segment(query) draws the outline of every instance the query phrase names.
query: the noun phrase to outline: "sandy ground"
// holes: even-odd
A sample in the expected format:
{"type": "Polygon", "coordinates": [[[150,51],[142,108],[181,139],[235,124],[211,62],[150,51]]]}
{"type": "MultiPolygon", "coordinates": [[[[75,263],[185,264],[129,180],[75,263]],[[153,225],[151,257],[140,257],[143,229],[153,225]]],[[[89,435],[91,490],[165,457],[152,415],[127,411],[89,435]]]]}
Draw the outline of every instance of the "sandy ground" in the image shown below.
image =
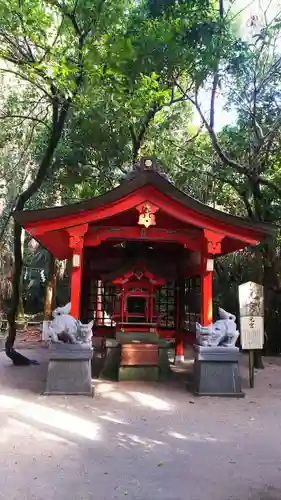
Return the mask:
{"type": "Polygon", "coordinates": [[[281,365],[278,359],[267,360],[266,370],[257,373],[255,389],[247,389],[247,370],[242,368],[246,397],[242,399],[194,398],[185,390],[183,374],[168,384],[95,382],[96,394],[93,399],[85,397],[52,397],[42,396],[47,367],[48,350],[38,348],[27,353],[41,360],[40,366],[24,367],[13,367],[4,354],[0,351],[0,499],[48,500],[81,499],[108,500],[113,499],[144,500],[281,500],[281,365]]]}

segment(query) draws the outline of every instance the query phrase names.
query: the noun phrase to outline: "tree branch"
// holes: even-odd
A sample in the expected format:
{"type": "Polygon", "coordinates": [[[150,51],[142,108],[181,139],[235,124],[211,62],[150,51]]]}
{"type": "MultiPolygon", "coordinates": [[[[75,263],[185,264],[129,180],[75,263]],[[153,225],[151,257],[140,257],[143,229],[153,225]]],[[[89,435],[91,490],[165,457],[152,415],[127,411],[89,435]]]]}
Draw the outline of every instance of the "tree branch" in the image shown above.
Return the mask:
{"type": "Polygon", "coordinates": [[[224,16],[224,9],[223,0],[219,0],[219,15],[222,20],[224,16]]]}
{"type": "Polygon", "coordinates": [[[219,75],[217,71],[214,75],[212,87],[211,97],[210,104],[210,124],[209,122],[210,129],[214,130],[214,126],[215,106],[215,100],[217,88],[219,80],[219,75]]]}
{"type": "Polygon", "coordinates": [[[154,118],[157,112],[162,109],[163,105],[159,105],[156,101],[148,111],[147,114],[143,120],[140,129],[138,133],[136,133],[135,129],[131,123],[130,126],[129,125],[133,146],[133,152],[132,159],[134,163],[137,159],[138,153],[141,146],[142,141],[146,131],[150,123],[154,118]]]}
{"type": "Polygon", "coordinates": [[[28,120],[36,122],[42,124],[46,127],[51,131],[51,129],[49,125],[39,118],[37,117],[28,116],[17,114],[13,115],[7,114],[3,116],[0,115],[0,120],[11,119],[22,119],[23,121],[28,120]]]}
{"type": "Polygon", "coordinates": [[[9,38],[7,34],[4,32],[0,32],[0,36],[4,41],[4,43],[8,44],[8,52],[5,54],[1,54],[2,57],[8,59],[9,57],[12,58],[16,61],[16,64],[23,63],[29,61],[34,62],[34,57],[30,58],[30,54],[26,52],[26,45],[24,50],[20,43],[20,42],[16,36],[14,40],[13,40],[9,38]],[[23,58],[23,61],[21,61],[21,58],[23,58]],[[14,59],[15,57],[18,59],[14,59]]]}
{"type": "Polygon", "coordinates": [[[193,104],[200,116],[202,121],[208,132],[215,151],[221,160],[226,164],[234,169],[239,173],[249,178],[250,175],[246,167],[228,157],[228,155],[223,150],[218,141],[217,135],[214,130],[210,125],[204,114],[198,101],[198,97],[197,92],[195,98],[193,98],[189,95],[185,91],[178,82],[175,82],[181,92],[185,94],[188,100],[193,104]]]}
{"type": "MultiPolygon", "coordinates": [[[[255,0],[250,0],[250,2],[249,2],[240,10],[236,13],[235,14],[234,16],[229,19],[229,22],[233,22],[234,20],[235,19],[241,15],[239,14],[241,14],[245,11],[253,4],[257,1],[255,0]]],[[[230,12],[230,9],[229,10],[230,12]]]]}
{"type": "Polygon", "coordinates": [[[240,192],[240,194],[237,190],[237,192],[240,196],[244,203],[248,214],[248,217],[253,220],[255,219],[254,213],[249,200],[246,192],[240,192]]]}
{"type": "MultiPolygon", "coordinates": [[[[179,144],[175,141],[171,139],[166,138],[166,141],[173,145],[180,151],[187,152],[186,147],[197,138],[202,130],[203,126],[204,125],[201,125],[195,134],[188,138],[184,143],[180,144],[179,144]]],[[[210,162],[207,158],[202,157],[192,151],[192,157],[195,157],[199,159],[204,163],[208,163],[209,165],[214,166],[214,164],[210,162]]]]}
{"type": "MultiPolygon", "coordinates": [[[[23,37],[27,51],[31,60],[31,61],[35,62],[35,60],[31,49],[26,36],[26,29],[25,29],[23,17],[19,11],[13,11],[17,16],[20,19],[20,23],[23,31],[23,37]]],[[[20,0],[19,1],[19,8],[23,7],[22,6],[22,4],[20,0]]]]}
{"type": "Polygon", "coordinates": [[[82,32],[77,22],[76,15],[75,15],[78,2],[77,0],[75,3],[73,9],[71,12],[67,10],[67,8],[58,1],[56,0],[51,0],[50,4],[51,3],[57,7],[64,16],[68,18],[71,22],[78,37],[82,36],[82,32]]]}
{"type": "Polygon", "coordinates": [[[258,176],[257,179],[258,183],[268,187],[272,190],[281,198],[281,188],[280,188],[274,184],[274,182],[267,179],[262,176],[258,176]]]}
{"type": "Polygon", "coordinates": [[[48,93],[46,89],[36,82],[24,74],[14,70],[6,68],[0,68],[0,73],[1,71],[3,72],[13,74],[20,79],[21,79],[28,82],[42,92],[50,99],[52,99],[52,96],[48,93]]]}
{"type": "Polygon", "coordinates": [[[17,202],[17,198],[15,198],[12,202],[10,207],[9,212],[3,225],[1,229],[0,236],[0,240],[1,242],[4,236],[9,222],[11,218],[17,202]]]}

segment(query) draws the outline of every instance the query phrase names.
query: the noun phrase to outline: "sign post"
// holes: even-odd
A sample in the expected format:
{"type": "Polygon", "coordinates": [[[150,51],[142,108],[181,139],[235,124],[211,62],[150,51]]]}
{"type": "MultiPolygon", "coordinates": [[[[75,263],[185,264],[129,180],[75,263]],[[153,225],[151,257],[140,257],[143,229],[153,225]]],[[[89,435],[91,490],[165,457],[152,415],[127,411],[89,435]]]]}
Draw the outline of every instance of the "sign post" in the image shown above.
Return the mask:
{"type": "Polygon", "coordinates": [[[248,282],[239,286],[240,325],[241,343],[242,350],[249,350],[249,379],[250,387],[254,388],[254,350],[259,350],[263,349],[264,341],[264,295],[263,286],[257,284],[253,282],[248,282]]]}
{"type": "Polygon", "coordinates": [[[254,350],[249,350],[249,382],[250,388],[254,388],[254,350]]]}

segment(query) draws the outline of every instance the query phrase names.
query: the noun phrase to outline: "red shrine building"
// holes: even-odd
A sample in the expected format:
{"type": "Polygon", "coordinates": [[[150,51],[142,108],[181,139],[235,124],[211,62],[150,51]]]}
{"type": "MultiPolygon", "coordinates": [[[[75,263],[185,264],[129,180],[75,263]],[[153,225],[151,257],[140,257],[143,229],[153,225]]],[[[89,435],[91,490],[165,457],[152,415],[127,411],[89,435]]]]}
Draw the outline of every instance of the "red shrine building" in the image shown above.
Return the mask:
{"type": "Polygon", "coordinates": [[[156,332],[162,337],[176,339],[176,355],[182,355],[183,343],[195,329],[196,320],[205,325],[212,323],[212,287],[215,258],[251,245],[256,245],[268,236],[275,235],[275,229],[267,224],[257,223],[227,214],[200,203],[175,187],[161,171],[161,167],[155,159],[146,157],[141,159],[119,186],[103,195],[75,204],[32,211],[15,212],[14,217],[32,237],[59,259],[69,259],[72,263],[71,286],[71,299],[72,315],[84,321],[95,320],[95,334],[113,336],[117,331],[156,332]]]}

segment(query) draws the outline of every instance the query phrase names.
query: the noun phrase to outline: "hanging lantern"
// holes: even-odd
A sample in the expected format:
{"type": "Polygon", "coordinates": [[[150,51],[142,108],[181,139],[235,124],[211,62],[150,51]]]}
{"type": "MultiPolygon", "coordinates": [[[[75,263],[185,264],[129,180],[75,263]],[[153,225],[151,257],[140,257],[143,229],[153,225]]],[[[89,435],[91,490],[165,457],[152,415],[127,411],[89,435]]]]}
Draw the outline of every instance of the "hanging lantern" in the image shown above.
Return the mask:
{"type": "Polygon", "coordinates": [[[79,268],[80,266],[80,255],[78,254],[74,254],[72,260],[72,266],[75,268],[79,268]]]}

